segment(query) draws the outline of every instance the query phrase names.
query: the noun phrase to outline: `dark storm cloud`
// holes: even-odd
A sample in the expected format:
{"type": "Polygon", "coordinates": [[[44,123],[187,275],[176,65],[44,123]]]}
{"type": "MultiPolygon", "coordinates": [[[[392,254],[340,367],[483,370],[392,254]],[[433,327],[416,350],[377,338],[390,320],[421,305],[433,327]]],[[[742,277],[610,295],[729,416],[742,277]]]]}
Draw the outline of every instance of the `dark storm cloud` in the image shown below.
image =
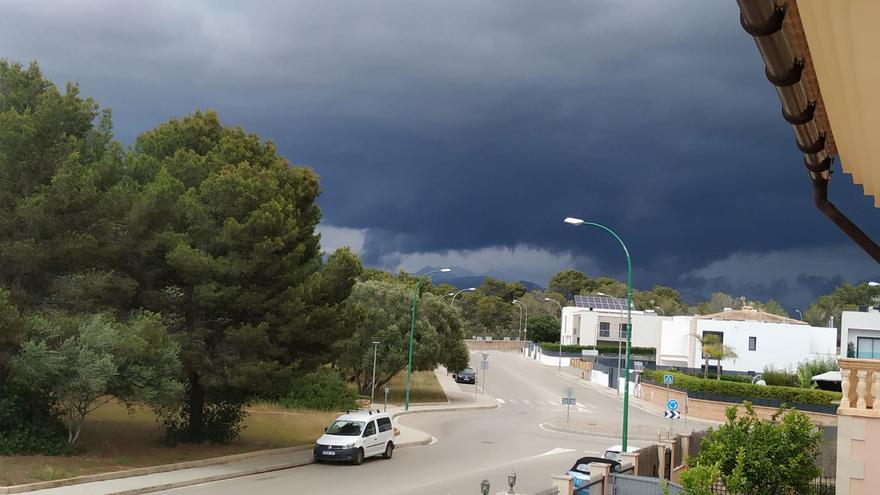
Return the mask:
{"type": "MultiPolygon", "coordinates": [[[[519,271],[530,276],[571,262],[595,275],[622,275],[619,247],[600,233],[573,229],[560,223],[566,215],[586,216],[614,227],[627,241],[635,259],[638,287],[659,283],[680,287],[695,298],[720,288],[754,297],[768,295],[797,305],[831,281],[869,275],[876,267],[814,210],[801,160],[754,46],[739,25],[735,2],[673,1],[444,1],[322,1],[284,2],[6,2],[0,21],[0,45],[13,60],[37,59],[55,81],[78,80],[86,94],[113,108],[118,135],[126,142],[161,121],[202,108],[217,108],[224,119],[274,140],[293,163],[311,165],[322,176],[324,223],[359,230],[365,259],[377,265],[425,259],[421,253],[467,257],[475,263],[516,256],[533,265],[519,271]],[[801,261],[796,270],[761,279],[754,263],[777,256],[801,261]],[[822,246],[853,262],[837,268],[822,246]]],[[[840,175],[832,187],[832,198],[873,232],[880,226],[880,218],[848,177],[840,175]]]]}

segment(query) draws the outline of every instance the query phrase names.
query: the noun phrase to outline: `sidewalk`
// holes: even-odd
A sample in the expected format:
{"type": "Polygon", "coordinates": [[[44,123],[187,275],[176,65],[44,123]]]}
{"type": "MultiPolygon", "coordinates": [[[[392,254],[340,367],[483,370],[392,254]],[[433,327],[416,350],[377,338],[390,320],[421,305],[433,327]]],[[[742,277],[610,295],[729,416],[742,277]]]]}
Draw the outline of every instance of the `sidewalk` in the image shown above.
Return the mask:
{"type": "MultiPolygon", "coordinates": [[[[23,493],[46,495],[137,495],[210,482],[293,468],[313,463],[311,445],[235,455],[221,458],[123,471],[16,487],[0,487],[0,494],[23,493]]],[[[388,407],[388,413],[395,418],[411,414],[460,410],[486,409],[498,407],[497,401],[486,395],[480,395],[475,401],[473,395],[462,392],[452,378],[447,375],[445,368],[435,370],[438,381],[449,399],[446,403],[437,403],[411,406],[408,412],[401,406],[388,407]]],[[[394,421],[401,434],[395,438],[395,445],[397,449],[433,443],[435,439],[429,434],[394,421]]]]}

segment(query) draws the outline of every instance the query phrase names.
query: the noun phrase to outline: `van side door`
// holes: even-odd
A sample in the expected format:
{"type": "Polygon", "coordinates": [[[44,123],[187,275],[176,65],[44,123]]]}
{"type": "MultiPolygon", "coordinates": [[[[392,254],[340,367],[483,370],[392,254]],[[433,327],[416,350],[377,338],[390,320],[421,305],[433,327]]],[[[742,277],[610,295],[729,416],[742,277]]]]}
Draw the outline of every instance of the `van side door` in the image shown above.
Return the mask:
{"type": "Polygon", "coordinates": [[[394,434],[391,419],[386,417],[387,418],[377,418],[377,423],[379,434],[379,439],[383,442],[383,446],[388,444],[386,442],[393,440],[394,434]]]}
{"type": "Polygon", "coordinates": [[[384,443],[379,439],[375,421],[370,420],[364,428],[363,437],[363,441],[365,456],[371,456],[384,451],[384,443]]]}

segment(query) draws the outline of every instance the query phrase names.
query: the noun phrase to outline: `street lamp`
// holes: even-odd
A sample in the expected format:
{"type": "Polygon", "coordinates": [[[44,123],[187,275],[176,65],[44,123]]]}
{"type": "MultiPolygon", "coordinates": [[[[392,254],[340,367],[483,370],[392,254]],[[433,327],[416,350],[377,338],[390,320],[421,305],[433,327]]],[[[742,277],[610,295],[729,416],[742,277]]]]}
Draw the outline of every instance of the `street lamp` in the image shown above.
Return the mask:
{"type": "Polygon", "coordinates": [[[799,318],[802,322],[803,320],[803,316],[802,312],[798,309],[795,309],[795,313],[796,311],[799,315],[799,318]]]}
{"type": "Polygon", "coordinates": [[[374,399],[376,376],[377,350],[378,345],[382,342],[374,341],[372,343],[374,346],[373,372],[372,376],[371,399],[371,404],[373,403],[374,399]]]}
{"type": "Polygon", "coordinates": [[[523,333],[523,340],[524,342],[527,338],[527,334],[528,316],[528,309],[526,305],[522,303],[517,300],[513,300],[513,304],[516,304],[521,305],[521,308],[524,308],[525,312],[524,324],[523,333]]]}
{"type": "Polygon", "coordinates": [[[558,367],[558,371],[561,371],[561,358],[562,348],[563,326],[562,322],[563,314],[563,310],[561,304],[557,301],[546,296],[543,301],[552,302],[559,306],[560,312],[560,331],[559,344],[558,367]]]}
{"type": "Polygon", "coordinates": [[[420,284],[432,274],[440,272],[450,272],[451,268],[442,268],[442,269],[431,271],[420,278],[415,287],[413,293],[411,324],[411,331],[410,333],[407,372],[407,381],[405,395],[405,401],[404,408],[406,412],[409,407],[412,376],[412,364],[414,340],[414,331],[417,303],[417,299],[419,292],[420,284]]]}
{"type": "Polygon", "coordinates": [[[510,494],[515,495],[514,486],[516,482],[517,477],[515,472],[512,472],[508,477],[508,481],[509,489],[507,493],[510,494]]]}
{"type": "Polygon", "coordinates": [[[519,336],[522,337],[522,326],[523,306],[517,300],[513,300],[512,303],[518,307],[520,311],[520,313],[518,321],[519,326],[518,333],[519,336]]]}
{"type": "Polygon", "coordinates": [[[470,288],[462,289],[454,293],[452,298],[451,305],[454,309],[454,302],[457,295],[463,292],[469,292],[476,291],[476,288],[471,287],[473,288],[470,288]]]}
{"type": "Polygon", "coordinates": [[[654,309],[656,313],[656,309],[657,310],[661,311],[663,317],[664,315],[665,317],[665,312],[663,309],[658,306],[654,306],[653,309],[654,309]]]}
{"type": "Polygon", "coordinates": [[[630,368],[631,321],[632,293],[632,266],[630,254],[625,244],[619,236],[611,229],[603,225],[592,222],[588,222],[577,218],[567,217],[563,222],[577,226],[586,225],[596,227],[605,231],[611,235],[618,241],[622,248],[626,257],[627,263],[627,322],[626,345],[624,401],[623,413],[622,440],[621,444],[623,453],[627,451],[628,443],[628,419],[630,368]]]}

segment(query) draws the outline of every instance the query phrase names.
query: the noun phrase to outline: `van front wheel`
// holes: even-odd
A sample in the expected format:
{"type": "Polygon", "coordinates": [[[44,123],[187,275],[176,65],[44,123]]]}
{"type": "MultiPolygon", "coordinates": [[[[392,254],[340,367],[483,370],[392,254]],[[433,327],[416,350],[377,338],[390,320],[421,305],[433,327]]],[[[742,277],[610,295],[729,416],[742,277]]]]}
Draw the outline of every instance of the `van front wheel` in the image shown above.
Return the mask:
{"type": "Polygon", "coordinates": [[[392,442],[388,442],[388,443],[384,452],[382,455],[383,459],[391,459],[391,458],[393,454],[394,446],[392,442]]]}
{"type": "Polygon", "coordinates": [[[360,465],[363,463],[364,459],[364,452],[362,448],[358,448],[356,452],[355,451],[355,456],[353,461],[355,465],[360,465]]]}

